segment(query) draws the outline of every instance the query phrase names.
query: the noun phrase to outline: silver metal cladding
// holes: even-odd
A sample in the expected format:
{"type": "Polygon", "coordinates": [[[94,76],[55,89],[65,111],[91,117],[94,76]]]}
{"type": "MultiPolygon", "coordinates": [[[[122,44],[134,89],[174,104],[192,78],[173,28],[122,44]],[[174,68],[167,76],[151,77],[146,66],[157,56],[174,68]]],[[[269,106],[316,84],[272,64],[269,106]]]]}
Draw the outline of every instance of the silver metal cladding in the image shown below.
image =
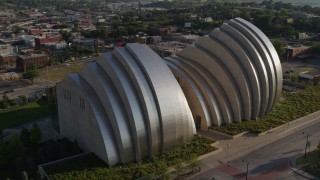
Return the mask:
{"type": "MultiPolygon", "coordinates": [[[[237,18],[224,24],[219,28],[214,29],[208,36],[203,36],[191,47],[186,48],[177,54],[175,58],[164,58],[168,65],[182,81],[191,85],[180,85],[186,94],[190,94],[190,87],[196,86],[201,91],[201,96],[194,96],[186,95],[189,104],[195,101],[194,98],[199,97],[198,102],[204,101],[207,106],[198,103],[200,107],[190,106],[193,116],[198,117],[208,125],[212,124],[217,125],[225,124],[247,120],[255,119],[259,116],[263,116],[271,110],[280,95],[282,87],[282,73],[279,58],[272,44],[266,36],[256,27],[252,24],[240,18],[237,18]],[[200,113],[210,111],[205,114],[212,114],[211,119],[207,119],[207,116],[200,113]],[[213,94],[217,98],[212,98],[206,94],[213,94]],[[224,109],[231,111],[231,117],[224,109]],[[218,86],[222,90],[216,90],[218,86]],[[199,112],[198,108],[204,108],[199,112]],[[213,104],[218,106],[209,106],[213,104]],[[221,111],[221,113],[216,112],[221,111]]],[[[209,128],[201,125],[201,130],[209,128]]],[[[193,87],[191,90],[196,91],[193,87]]]]}
{"type": "Polygon", "coordinates": [[[64,101],[63,91],[66,90],[73,93],[70,102],[59,103],[59,118],[62,136],[65,136],[77,141],[80,147],[88,151],[94,152],[109,165],[124,164],[135,161],[139,161],[156,156],[169,150],[178,147],[191,140],[196,132],[195,126],[189,106],[182,90],[169,68],[162,58],[145,45],[137,44],[129,44],[125,47],[116,48],[112,53],[103,54],[98,61],[89,63],[78,73],[71,76],[76,78],[77,85],[70,83],[70,77],[65,79],[58,84],[58,102],[64,101]],[[72,123],[79,128],[70,127],[72,123]],[[71,115],[69,114],[72,112],[78,112],[71,115]],[[64,106],[68,106],[67,110],[64,106]]]}
{"type": "Polygon", "coordinates": [[[139,44],[128,44],[124,47],[118,47],[111,53],[105,53],[95,62],[87,63],[81,71],[70,75],[57,84],[58,109],[60,132],[61,136],[67,137],[78,142],[79,146],[85,150],[94,152],[109,165],[124,164],[153,157],[179,146],[191,140],[196,132],[196,128],[207,130],[208,126],[226,124],[245,120],[254,119],[265,114],[271,110],[280,95],[282,86],[282,73],[279,58],[273,46],[266,36],[254,25],[240,18],[236,18],[214,30],[207,36],[203,36],[193,45],[186,48],[177,54],[163,59],[147,46],[139,44]]]}

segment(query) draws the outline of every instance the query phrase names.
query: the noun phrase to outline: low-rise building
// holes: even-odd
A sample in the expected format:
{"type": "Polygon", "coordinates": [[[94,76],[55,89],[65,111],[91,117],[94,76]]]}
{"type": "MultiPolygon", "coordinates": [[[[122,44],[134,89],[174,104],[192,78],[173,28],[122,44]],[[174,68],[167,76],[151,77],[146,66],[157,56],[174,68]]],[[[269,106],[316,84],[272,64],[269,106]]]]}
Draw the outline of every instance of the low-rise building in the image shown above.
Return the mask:
{"type": "Polygon", "coordinates": [[[297,38],[300,40],[304,40],[309,39],[309,36],[305,33],[297,33],[297,38]]]}
{"type": "Polygon", "coordinates": [[[81,45],[87,47],[94,47],[95,41],[95,39],[73,39],[73,44],[81,45]]]}
{"type": "Polygon", "coordinates": [[[1,55],[2,60],[2,62],[3,60],[2,65],[6,67],[5,70],[9,69],[13,69],[16,68],[16,63],[17,55],[15,54],[9,54],[5,55],[1,55]]]}
{"type": "Polygon", "coordinates": [[[29,29],[29,34],[32,35],[37,35],[41,34],[41,30],[39,29],[29,29]]]}
{"type": "Polygon", "coordinates": [[[213,21],[212,17],[205,17],[204,20],[204,22],[213,22],[213,21]]]}
{"type": "Polygon", "coordinates": [[[46,49],[54,50],[54,51],[66,49],[68,45],[67,44],[65,41],[60,41],[62,42],[53,42],[45,43],[44,46],[46,49]]]}
{"type": "Polygon", "coordinates": [[[44,54],[32,54],[30,55],[18,55],[17,58],[17,70],[21,72],[24,72],[33,66],[33,67],[38,68],[42,68],[48,65],[50,65],[51,62],[48,55],[44,54]]]}
{"type": "Polygon", "coordinates": [[[83,19],[79,19],[78,21],[74,23],[74,28],[79,29],[90,29],[94,27],[94,26],[91,19],[89,18],[81,18],[83,19]]]}
{"type": "Polygon", "coordinates": [[[147,37],[146,39],[146,43],[149,44],[156,44],[161,42],[162,40],[161,36],[150,36],[152,37],[147,37]]]}
{"type": "Polygon", "coordinates": [[[4,54],[8,54],[13,53],[13,46],[12,48],[11,44],[4,43],[0,43],[0,55],[4,54]]]}
{"type": "Polygon", "coordinates": [[[287,60],[296,60],[298,57],[299,56],[311,53],[312,49],[312,47],[311,46],[299,45],[288,45],[286,48],[286,52],[287,60]]]}
{"type": "Polygon", "coordinates": [[[35,47],[35,36],[33,35],[21,35],[20,37],[19,35],[19,40],[20,38],[23,42],[23,44],[28,46],[35,47]]]}
{"type": "Polygon", "coordinates": [[[311,81],[315,84],[317,84],[320,80],[320,70],[318,69],[319,70],[307,71],[299,73],[299,78],[305,80],[307,83],[307,81],[311,81]]]}
{"type": "Polygon", "coordinates": [[[53,34],[49,35],[49,34],[45,36],[39,36],[35,38],[35,44],[36,48],[40,48],[44,46],[44,44],[52,42],[56,42],[62,39],[62,36],[59,34],[53,34]]]}
{"type": "Polygon", "coordinates": [[[16,80],[20,79],[19,75],[17,73],[13,72],[10,72],[6,73],[0,74],[0,82],[9,81],[16,80]]]}
{"type": "Polygon", "coordinates": [[[5,65],[1,64],[0,65],[0,73],[4,73],[7,72],[7,67],[5,65]]]}
{"type": "Polygon", "coordinates": [[[169,26],[167,27],[153,28],[149,28],[148,33],[149,35],[154,36],[160,36],[165,35],[167,34],[176,32],[177,28],[178,27],[173,26],[169,26]]]}
{"type": "Polygon", "coordinates": [[[193,44],[194,43],[198,41],[199,37],[198,35],[178,35],[180,36],[175,36],[174,35],[173,40],[178,41],[185,43],[193,44]]]}

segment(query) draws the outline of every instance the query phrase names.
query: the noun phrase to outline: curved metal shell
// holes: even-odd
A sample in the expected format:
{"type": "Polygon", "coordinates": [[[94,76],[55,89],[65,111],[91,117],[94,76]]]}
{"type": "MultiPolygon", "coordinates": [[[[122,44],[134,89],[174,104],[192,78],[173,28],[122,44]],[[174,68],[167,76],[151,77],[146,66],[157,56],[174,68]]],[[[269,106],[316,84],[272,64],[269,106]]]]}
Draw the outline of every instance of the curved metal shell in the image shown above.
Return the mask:
{"type": "Polygon", "coordinates": [[[109,165],[123,164],[150,158],[183,144],[191,139],[197,128],[206,129],[212,125],[219,125],[251,119],[255,119],[270,111],[280,95],[282,83],[282,74],[280,61],[272,44],[260,30],[250,23],[240,18],[236,18],[214,30],[207,36],[201,37],[195,45],[186,48],[176,55],[162,59],[156,53],[146,46],[137,44],[129,44],[124,48],[117,48],[111,53],[104,53],[98,61],[89,63],[78,73],[70,75],[57,85],[57,90],[60,130],[60,134],[73,140],[77,140],[80,146],[85,150],[94,152],[109,165]]]}
{"type": "MultiPolygon", "coordinates": [[[[207,116],[203,116],[198,109],[202,107],[208,107],[201,104],[201,107],[197,107],[191,106],[191,110],[194,116],[199,116],[205,119],[207,125],[213,124],[218,125],[245,120],[255,119],[269,112],[280,95],[282,86],[282,74],[280,61],[274,48],[266,36],[256,27],[250,23],[240,18],[237,18],[224,24],[219,28],[213,30],[208,36],[200,37],[193,47],[186,48],[176,55],[179,58],[165,58],[169,67],[174,71],[178,71],[179,77],[183,77],[190,86],[186,85],[182,86],[184,92],[190,91],[185,87],[193,87],[193,84],[197,84],[197,88],[200,89],[203,96],[199,96],[198,102],[204,101],[207,105],[213,104],[217,105],[210,108],[205,108],[202,112],[209,111],[205,114],[212,114],[211,119],[207,119],[207,116]],[[210,93],[214,94],[214,99],[205,95],[210,93]],[[232,115],[228,116],[226,109],[230,110],[232,115]],[[216,90],[218,86],[223,90],[216,90]],[[189,72],[184,74],[181,71],[189,72]],[[220,111],[222,113],[215,113],[220,111]]],[[[186,96],[189,103],[194,102],[194,97],[186,96]]]]}
{"type": "Polygon", "coordinates": [[[63,94],[66,90],[71,93],[72,97],[69,102],[60,103],[59,112],[59,116],[60,126],[62,130],[61,135],[76,139],[81,147],[87,150],[93,151],[110,165],[123,164],[144,159],[149,158],[179,146],[190,140],[195,132],[195,127],[190,109],[182,90],[165,62],[154,52],[146,46],[137,44],[130,44],[123,48],[118,48],[112,53],[106,53],[96,62],[87,63],[80,72],[69,77],[75,77],[79,85],[71,84],[67,78],[58,84],[58,102],[64,101],[65,97],[63,94]],[[80,129],[69,131],[66,126],[69,121],[79,125],[80,129]],[[96,123],[96,127],[88,123],[86,128],[82,125],[88,121],[96,123]],[[79,91],[81,95],[72,96],[75,91],[79,91]],[[82,138],[79,134],[84,133],[87,138],[82,138]],[[69,113],[73,111],[78,111],[71,116],[69,113]],[[69,111],[65,110],[64,106],[68,106],[69,111]],[[86,107],[83,106],[83,102],[86,102],[86,107]]]}
{"type": "Polygon", "coordinates": [[[256,34],[257,38],[258,37],[265,47],[269,54],[272,59],[272,66],[274,69],[275,73],[276,91],[274,100],[272,106],[275,104],[276,100],[278,100],[280,97],[282,89],[282,77],[283,79],[282,73],[282,69],[280,60],[278,55],[272,43],[271,42],[263,32],[258,28],[252,24],[240,18],[236,18],[235,20],[243,24],[249,28],[252,32],[256,34]]]}

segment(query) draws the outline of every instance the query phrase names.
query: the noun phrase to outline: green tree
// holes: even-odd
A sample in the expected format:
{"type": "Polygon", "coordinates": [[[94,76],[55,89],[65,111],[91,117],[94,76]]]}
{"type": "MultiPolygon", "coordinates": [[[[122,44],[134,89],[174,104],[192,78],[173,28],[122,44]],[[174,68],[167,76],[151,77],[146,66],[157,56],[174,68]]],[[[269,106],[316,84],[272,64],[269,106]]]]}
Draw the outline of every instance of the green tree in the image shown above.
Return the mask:
{"type": "Polygon", "coordinates": [[[312,52],[318,54],[320,54],[320,44],[316,43],[318,44],[313,45],[312,48],[312,52]]]}
{"type": "Polygon", "coordinates": [[[4,61],[2,56],[0,56],[0,65],[2,65],[4,61]]]}
{"type": "Polygon", "coordinates": [[[72,33],[67,31],[60,30],[59,32],[62,36],[63,39],[67,42],[69,42],[70,38],[72,35],[72,33]]]}
{"type": "Polygon", "coordinates": [[[33,158],[29,156],[27,159],[26,164],[26,169],[28,173],[30,176],[31,177],[35,177],[37,174],[37,167],[35,163],[34,162],[33,158]]]}
{"type": "Polygon", "coordinates": [[[250,11],[244,10],[242,10],[240,16],[242,18],[248,21],[252,20],[251,19],[250,11]]]}
{"type": "Polygon", "coordinates": [[[35,68],[33,68],[28,70],[24,73],[23,73],[22,77],[25,79],[30,79],[33,84],[34,77],[35,78],[39,76],[38,70],[37,72],[35,68]]]}
{"type": "Polygon", "coordinates": [[[8,149],[6,144],[0,139],[0,167],[3,167],[8,165],[8,160],[9,162],[8,155],[8,149]]]}
{"type": "Polygon", "coordinates": [[[283,57],[285,53],[284,43],[280,40],[273,40],[272,43],[277,52],[279,57],[283,57]]]}
{"type": "Polygon", "coordinates": [[[109,30],[106,28],[102,28],[98,30],[99,37],[103,39],[104,39],[108,38],[109,34],[109,30]]]}
{"type": "Polygon", "coordinates": [[[267,4],[267,8],[269,9],[273,9],[274,2],[272,1],[274,0],[269,0],[267,4]]]}
{"type": "Polygon", "coordinates": [[[291,26],[284,26],[282,29],[282,30],[285,34],[284,35],[285,38],[291,38],[296,34],[296,30],[291,26]]]}
{"type": "Polygon", "coordinates": [[[15,174],[19,175],[19,174],[23,173],[22,172],[25,168],[25,163],[23,157],[19,156],[21,157],[18,157],[15,161],[15,174]]]}
{"type": "Polygon", "coordinates": [[[313,86],[314,85],[313,80],[309,79],[307,82],[308,87],[309,86],[313,86]]]}
{"type": "Polygon", "coordinates": [[[41,140],[42,136],[41,130],[37,124],[34,124],[31,130],[30,135],[30,140],[31,144],[36,144],[41,140]]]}
{"type": "Polygon", "coordinates": [[[23,128],[23,129],[20,134],[20,139],[24,145],[25,146],[29,146],[31,144],[30,137],[31,134],[27,128],[23,128]]]}
{"type": "Polygon", "coordinates": [[[7,158],[8,162],[6,162],[10,165],[14,165],[15,160],[16,158],[24,155],[24,148],[23,144],[20,139],[17,135],[14,135],[10,140],[8,145],[7,146],[7,158]]]}
{"type": "Polygon", "coordinates": [[[23,103],[27,103],[28,102],[28,98],[24,95],[22,95],[21,98],[23,102],[23,103]]]}
{"type": "Polygon", "coordinates": [[[291,76],[291,82],[298,82],[298,76],[291,76]]]}
{"type": "Polygon", "coordinates": [[[9,97],[5,94],[3,94],[3,98],[0,102],[0,108],[5,109],[9,107],[10,106],[10,102],[9,97]]]}

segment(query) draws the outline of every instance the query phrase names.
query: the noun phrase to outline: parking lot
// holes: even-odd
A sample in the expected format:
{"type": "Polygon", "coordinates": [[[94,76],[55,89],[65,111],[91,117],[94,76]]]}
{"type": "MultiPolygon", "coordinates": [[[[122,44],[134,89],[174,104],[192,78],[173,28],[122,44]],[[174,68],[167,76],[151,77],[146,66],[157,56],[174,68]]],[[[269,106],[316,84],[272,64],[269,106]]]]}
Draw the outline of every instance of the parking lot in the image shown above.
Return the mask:
{"type": "Polygon", "coordinates": [[[33,82],[26,80],[19,80],[7,82],[1,82],[0,85],[0,101],[3,97],[3,94],[8,94],[6,95],[10,98],[8,99],[15,99],[19,97],[25,95],[23,96],[29,97],[35,94],[35,92],[45,91],[44,90],[45,88],[54,86],[55,84],[49,81],[44,80],[46,79],[36,78],[33,82]]]}
{"type": "Polygon", "coordinates": [[[282,63],[282,70],[284,75],[287,74],[292,73],[296,75],[297,75],[301,72],[317,70],[320,69],[320,55],[313,55],[315,56],[306,59],[300,60],[289,61],[282,63]]]}

